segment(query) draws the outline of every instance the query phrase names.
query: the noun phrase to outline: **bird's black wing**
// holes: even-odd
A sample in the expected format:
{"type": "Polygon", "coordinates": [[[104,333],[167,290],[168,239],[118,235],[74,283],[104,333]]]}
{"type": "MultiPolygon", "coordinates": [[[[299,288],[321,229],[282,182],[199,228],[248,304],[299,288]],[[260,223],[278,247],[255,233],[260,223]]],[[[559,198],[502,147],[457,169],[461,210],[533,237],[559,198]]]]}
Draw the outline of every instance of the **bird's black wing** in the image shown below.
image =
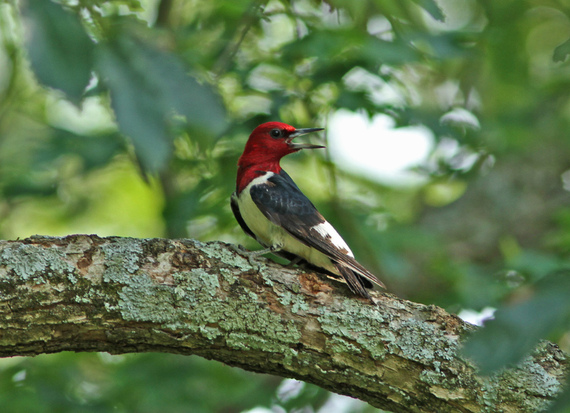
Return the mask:
{"type": "Polygon", "coordinates": [[[312,227],[325,222],[324,218],[318,211],[308,198],[303,194],[286,172],[282,170],[279,174],[274,174],[269,178],[265,184],[252,186],[250,190],[250,194],[254,202],[265,216],[272,222],[288,230],[295,228],[296,234],[308,236],[308,232],[302,234],[302,231],[307,230],[312,227]]]}
{"type": "MultiPolygon", "coordinates": [[[[383,283],[374,275],[349,255],[349,251],[340,248],[331,242],[331,236],[325,236],[313,227],[326,222],[326,221],[311,202],[300,190],[286,172],[282,170],[279,174],[275,174],[269,178],[266,184],[251,186],[250,193],[253,201],[267,218],[276,225],[280,226],[297,239],[307,245],[314,248],[328,256],[333,262],[346,267],[364,278],[384,287],[383,283]]],[[[348,285],[354,290],[355,282],[368,286],[368,282],[359,278],[358,280],[347,280],[348,285]]],[[[340,271],[342,276],[346,279],[347,271],[340,271]]],[[[360,288],[356,292],[363,295],[360,288]]]]}

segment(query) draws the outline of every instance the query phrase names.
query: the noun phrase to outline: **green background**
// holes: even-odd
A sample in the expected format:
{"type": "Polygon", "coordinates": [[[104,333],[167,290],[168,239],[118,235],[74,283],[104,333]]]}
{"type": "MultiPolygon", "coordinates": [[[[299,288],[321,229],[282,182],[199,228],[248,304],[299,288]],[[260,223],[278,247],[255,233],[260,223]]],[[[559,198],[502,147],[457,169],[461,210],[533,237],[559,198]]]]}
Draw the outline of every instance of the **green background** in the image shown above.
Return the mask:
{"type": "MultiPolygon", "coordinates": [[[[87,0],[53,2],[49,0],[7,1],[0,4],[0,237],[8,240],[35,234],[58,235],[85,233],[139,237],[184,237],[240,243],[251,249],[259,247],[241,232],[230,211],[228,200],[235,187],[235,165],[250,132],[263,121],[278,120],[300,127],[322,127],[339,108],[369,116],[386,113],[398,126],[423,125],[432,132],[436,143],[424,163],[413,170],[421,178],[416,185],[389,184],[332,163],[328,151],[297,155],[283,161],[287,170],[352,247],[357,257],[402,298],[441,306],[451,312],[497,307],[496,320],[468,343],[466,350],[486,373],[519,360],[541,338],[553,339],[568,352],[570,303],[569,261],[570,243],[570,62],[570,1],[538,0],[415,0],[325,1],[87,0]],[[378,94],[379,85],[395,92],[398,104],[378,94]]],[[[333,401],[337,411],[371,411],[370,406],[334,396],[314,386],[282,382],[280,378],[253,374],[197,358],[158,354],[111,356],[104,354],[59,354],[0,360],[0,409],[5,412],[163,412],[238,412],[260,407],[297,411],[330,411],[333,401]]]]}

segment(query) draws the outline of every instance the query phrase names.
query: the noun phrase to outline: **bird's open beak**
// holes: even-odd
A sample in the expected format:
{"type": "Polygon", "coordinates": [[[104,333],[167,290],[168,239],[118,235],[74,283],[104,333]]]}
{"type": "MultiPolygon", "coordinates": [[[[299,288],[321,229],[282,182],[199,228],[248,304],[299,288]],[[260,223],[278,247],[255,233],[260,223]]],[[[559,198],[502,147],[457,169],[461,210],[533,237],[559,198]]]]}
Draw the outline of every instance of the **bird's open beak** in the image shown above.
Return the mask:
{"type": "Polygon", "coordinates": [[[295,150],[306,149],[311,149],[326,148],[322,145],[317,145],[306,143],[293,143],[292,140],[297,137],[303,135],[310,133],[324,130],[324,128],[305,128],[303,129],[297,129],[292,133],[289,136],[287,140],[289,147],[295,150]]]}

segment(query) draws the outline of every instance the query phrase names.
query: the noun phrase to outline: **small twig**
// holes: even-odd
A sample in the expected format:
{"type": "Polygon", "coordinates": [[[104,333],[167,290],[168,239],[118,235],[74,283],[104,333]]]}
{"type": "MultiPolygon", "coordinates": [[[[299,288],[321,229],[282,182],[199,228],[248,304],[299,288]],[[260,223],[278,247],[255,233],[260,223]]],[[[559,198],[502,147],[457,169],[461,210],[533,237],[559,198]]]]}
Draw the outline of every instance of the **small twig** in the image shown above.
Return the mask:
{"type": "Polygon", "coordinates": [[[169,27],[169,18],[171,10],[172,10],[173,0],[162,0],[158,3],[157,10],[157,15],[155,23],[157,27],[169,27]]]}
{"type": "Polygon", "coordinates": [[[256,0],[252,4],[243,15],[240,25],[243,25],[242,30],[236,42],[228,44],[228,45],[224,50],[213,68],[214,76],[217,78],[225,73],[231,61],[237,53],[245,37],[253,25],[258,19],[258,15],[257,10],[265,6],[268,0],[256,0]]]}

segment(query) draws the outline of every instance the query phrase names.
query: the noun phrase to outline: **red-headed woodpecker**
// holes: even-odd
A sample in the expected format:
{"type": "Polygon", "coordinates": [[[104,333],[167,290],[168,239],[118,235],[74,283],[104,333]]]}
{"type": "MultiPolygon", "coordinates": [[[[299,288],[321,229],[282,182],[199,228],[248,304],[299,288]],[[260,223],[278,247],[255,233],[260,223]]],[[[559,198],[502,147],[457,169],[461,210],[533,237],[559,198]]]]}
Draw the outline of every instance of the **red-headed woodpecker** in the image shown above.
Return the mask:
{"type": "Polygon", "coordinates": [[[354,293],[370,299],[367,289],[372,287],[372,282],[384,288],[383,283],[374,275],[355,260],[350,248],[334,228],[325,219],[280,166],[280,158],[303,149],[325,148],[319,145],[293,143],[294,138],[309,133],[324,130],[320,128],[297,129],[292,126],[278,122],[268,122],[257,127],[251,134],[238,163],[236,190],[231,199],[232,210],[238,222],[244,231],[269,250],[262,252],[272,252],[295,262],[303,261],[313,267],[324,270],[328,275],[345,282],[354,293]]]}

